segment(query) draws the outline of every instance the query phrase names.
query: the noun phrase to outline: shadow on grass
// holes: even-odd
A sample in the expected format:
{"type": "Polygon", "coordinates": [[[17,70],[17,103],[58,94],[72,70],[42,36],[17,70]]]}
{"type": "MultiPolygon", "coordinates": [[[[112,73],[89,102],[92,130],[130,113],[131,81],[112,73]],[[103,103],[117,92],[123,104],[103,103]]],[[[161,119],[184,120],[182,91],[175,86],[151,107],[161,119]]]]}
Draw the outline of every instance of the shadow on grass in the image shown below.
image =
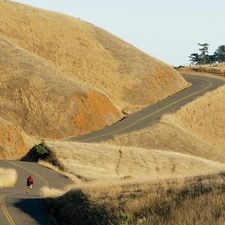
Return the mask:
{"type": "MultiPolygon", "coordinates": [[[[32,220],[37,222],[37,224],[44,225],[50,225],[50,223],[47,217],[47,216],[44,211],[42,206],[43,202],[43,200],[39,198],[32,198],[30,199],[24,199],[19,201],[15,203],[15,207],[16,207],[22,211],[27,214],[27,215],[30,219],[28,220],[32,221],[32,220]]],[[[25,219],[26,221],[29,219],[25,219]]]]}
{"type": "Polygon", "coordinates": [[[45,208],[48,213],[60,224],[69,225],[106,225],[110,224],[109,221],[112,221],[113,218],[112,215],[110,216],[105,205],[97,204],[93,202],[80,190],[72,190],[57,198],[45,198],[45,208]]]}

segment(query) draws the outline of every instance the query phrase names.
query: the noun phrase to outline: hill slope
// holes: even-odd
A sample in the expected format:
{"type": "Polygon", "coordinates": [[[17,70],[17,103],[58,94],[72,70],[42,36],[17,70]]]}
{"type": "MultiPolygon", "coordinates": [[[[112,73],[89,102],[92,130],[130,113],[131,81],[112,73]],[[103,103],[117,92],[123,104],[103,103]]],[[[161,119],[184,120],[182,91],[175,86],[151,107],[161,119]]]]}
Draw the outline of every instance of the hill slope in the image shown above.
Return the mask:
{"type": "MultiPolygon", "coordinates": [[[[119,136],[109,143],[105,144],[75,143],[48,143],[58,160],[68,172],[74,173],[79,177],[93,179],[102,179],[98,182],[88,182],[83,185],[76,184],[59,197],[46,198],[47,211],[59,221],[63,223],[66,214],[60,212],[68,212],[65,220],[80,222],[80,213],[73,213],[81,211],[85,217],[93,221],[98,211],[93,211],[89,209],[105,209],[105,213],[100,213],[96,223],[100,221],[111,221],[115,220],[114,224],[119,224],[118,212],[132,213],[131,223],[138,224],[212,224],[223,224],[224,218],[224,189],[225,147],[224,134],[225,130],[224,103],[225,85],[209,93],[184,106],[172,115],[165,115],[160,122],[152,127],[136,132],[119,136]],[[215,208],[220,212],[219,217],[213,214],[215,208]],[[71,211],[66,205],[72,205],[75,210],[71,211]],[[78,206],[82,205],[89,202],[81,210],[78,206]],[[121,182],[114,179],[123,177],[121,182]],[[56,210],[52,215],[51,213],[54,206],[56,210]],[[115,178],[108,182],[106,178],[115,178]],[[79,203],[74,204],[76,198],[79,203]]],[[[49,197],[53,191],[46,188],[43,192],[49,197]]]]}
{"type": "Polygon", "coordinates": [[[186,154],[183,154],[170,151],[166,152],[162,150],[151,149],[151,150],[135,147],[126,147],[104,144],[99,144],[64,142],[48,142],[47,145],[52,152],[58,164],[68,172],[86,180],[102,180],[104,181],[112,179],[116,179],[118,180],[125,177],[129,177],[135,179],[145,179],[156,180],[160,179],[182,177],[182,178],[222,171],[225,169],[225,164],[186,154]]]}
{"type": "Polygon", "coordinates": [[[142,107],[147,104],[150,104],[183,89],[187,84],[183,78],[172,68],[142,52],[131,45],[123,41],[111,34],[93,25],[80,20],[62,14],[46,11],[31,7],[5,1],[1,3],[1,29],[0,34],[17,45],[42,58],[49,63],[53,65],[69,76],[76,80],[82,80],[88,84],[105,92],[119,109],[123,109],[127,106],[133,107],[135,105],[142,107]]]}
{"type": "MultiPolygon", "coordinates": [[[[77,82],[67,77],[61,72],[34,55],[16,46],[0,37],[1,59],[0,73],[8,75],[0,78],[1,84],[0,89],[2,93],[0,97],[1,102],[0,106],[1,116],[4,120],[10,122],[16,129],[19,136],[23,132],[32,137],[32,136],[41,138],[56,139],[73,135],[74,136],[103,127],[116,121],[122,117],[121,113],[116,109],[107,96],[95,89],[89,87],[83,83],[77,82]],[[12,56],[16,59],[12,61],[12,56]]],[[[3,141],[1,147],[7,151],[10,157],[10,151],[14,151],[18,143],[17,139],[10,138],[3,141]]],[[[0,123],[3,128],[1,138],[7,134],[13,136],[12,131],[5,122],[0,123]]],[[[20,146],[24,149],[24,144],[20,146]]]]}
{"type": "Polygon", "coordinates": [[[150,149],[158,149],[166,151],[171,151],[197,156],[203,158],[225,163],[225,145],[224,136],[225,130],[224,103],[225,85],[213,91],[207,93],[202,97],[200,97],[194,101],[184,106],[174,114],[164,116],[159,123],[152,127],[136,132],[119,136],[109,143],[130,147],[140,147],[150,149]]]}
{"type": "MultiPolygon", "coordinates": [[[[162,62],[153,58],[111,34],[91,24],[72,17],[8,1],[0,0],[0,42],[1,46],[0,71],[0,92],[4,93],[1,97],[1,118],[14,127],[24,138],[24,133],[29,137],[51,139],[60,139],[78,135],[105,127],[123,118],[122,112],[130,113],[175,93],[187,87],[187,83],[174,69],[162,62]]],[[[3,152],[7,147],[7,143],[0,143],[3,152]]],[[[27,147],[22,147],[26,152],[32,145],[27,144],[27,147]]]]}

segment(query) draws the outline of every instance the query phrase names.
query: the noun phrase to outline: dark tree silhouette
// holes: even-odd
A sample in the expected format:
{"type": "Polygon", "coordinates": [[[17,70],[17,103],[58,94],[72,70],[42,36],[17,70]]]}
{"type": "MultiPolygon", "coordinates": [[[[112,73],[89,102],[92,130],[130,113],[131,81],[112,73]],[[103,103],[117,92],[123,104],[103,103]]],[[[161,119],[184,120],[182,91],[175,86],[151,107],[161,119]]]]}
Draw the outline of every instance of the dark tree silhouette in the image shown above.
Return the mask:
{"type": "Polygon", "coordinates": [[[203,48],[200,48],[199,51],[201,52],[199,56],[200,60],[199,58],[199,64],[205,64],[209,62],[207,62],[208,60],[207,61],[208,55],[208,49],[209,45],[208,43],[204,43],[204,44],[199,43],[197,44],[203,48]]]}
{"type": "Polygon", "coordinates": [[[225,45],[220,45],[222,46],[219,46],[217,50],[216,50],[214,54],[216,61],[221,62],[225,62],[225,45]]]}
{"type": "Polygon", "coordinates": [[[193,64],[199,64],[199,59],[200,61],[199,54],[197,53],[192,53],[189,57],[192,65],[193,64]]]}

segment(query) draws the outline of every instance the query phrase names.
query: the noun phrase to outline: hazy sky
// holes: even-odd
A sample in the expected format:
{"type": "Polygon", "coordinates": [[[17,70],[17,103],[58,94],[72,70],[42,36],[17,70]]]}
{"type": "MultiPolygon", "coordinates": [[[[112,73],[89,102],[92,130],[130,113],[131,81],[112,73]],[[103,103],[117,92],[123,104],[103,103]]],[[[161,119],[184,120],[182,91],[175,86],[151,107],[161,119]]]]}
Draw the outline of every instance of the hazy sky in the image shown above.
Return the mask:
{"type": "Polygon", "coordinates": [[[209,54],[213,54],[219,45],[225,45],[225,0],[17,0],[14,1],[34,6],[40,8],[63,13],[93,24],[113,34],[143,51],[148,54],[169,64],[174,66],[183,65],[190,63],[188,56],[192,53],[199,53],[199,48],[198,43],[209,43],[209,54]]]}

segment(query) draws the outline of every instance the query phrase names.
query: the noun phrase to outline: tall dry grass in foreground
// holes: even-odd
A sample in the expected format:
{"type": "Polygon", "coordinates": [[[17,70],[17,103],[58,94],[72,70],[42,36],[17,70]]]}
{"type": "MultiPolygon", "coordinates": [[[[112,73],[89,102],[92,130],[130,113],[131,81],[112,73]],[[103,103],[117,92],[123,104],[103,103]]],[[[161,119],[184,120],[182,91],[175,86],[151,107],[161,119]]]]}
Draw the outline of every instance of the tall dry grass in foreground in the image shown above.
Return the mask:
{"type": "Polygon", "coordinates": [[[12,187],[16,184],[18,175],[17,171],[14,169],[8,169],[0,168],[0,188],[3,188],[12,187]]]}
{"type": "MultiPolygon", "coordinates": [[[[137,132],[119,136],[107,144],[103,143],[99,144],[56,142],[47,144],[66,170],[90,179],[82,185],[78,185],[63,195],[56,197],[57,189],[53,195],[46,199],[46,211],[62,224],[86,224],[97,225],[107,224],[122,225],[120,213],[131,214],[132,218],[129,224],[158,225],[186,225],[201,224],[217,225],[224,224],[225,216],[225,175],[217,171],[224,171],[225,160],[224,143],[225,120],[224,113],[224,102],[225,86],[208,93],[183,107],[172,115],[165,115],[159,123],[147,129],[137,132]],[[91,185],[91,180],[95,178],[103,180],[107,177],[117,177],[117,182],[114,178],[110,185],[99,181],[99,185],[91,185]],[[118,178],[130,178],[132,182],[122,181],[118,182],[118,178]],[[145,177],[148,181],[139,180],[134,177],[145,177]],[[183,178],[178,178],[179,173],[183,178]]],[[[45,197],[51,193],[50,188],[43,191],[45,197]]]]}
{"type": "Polygon", "coordinates": [[[139,224],[148,225],[203,225],[220,225],[224,224],[225,216],[225,174],[217,174],[192,178],[176,180],[167,180],[156,182],[143,181],[127,182],[120,182],[109,185],[100,184],[98,185],[88,185],[75,188],[59,197],[46,198],[45,202],[47,212],[56,219],[59,224],[100,225],[112,224],[117,225],[123,224],[120,216],[121,212],[132,215],[129,225],[135,225],[139,224]]]}

